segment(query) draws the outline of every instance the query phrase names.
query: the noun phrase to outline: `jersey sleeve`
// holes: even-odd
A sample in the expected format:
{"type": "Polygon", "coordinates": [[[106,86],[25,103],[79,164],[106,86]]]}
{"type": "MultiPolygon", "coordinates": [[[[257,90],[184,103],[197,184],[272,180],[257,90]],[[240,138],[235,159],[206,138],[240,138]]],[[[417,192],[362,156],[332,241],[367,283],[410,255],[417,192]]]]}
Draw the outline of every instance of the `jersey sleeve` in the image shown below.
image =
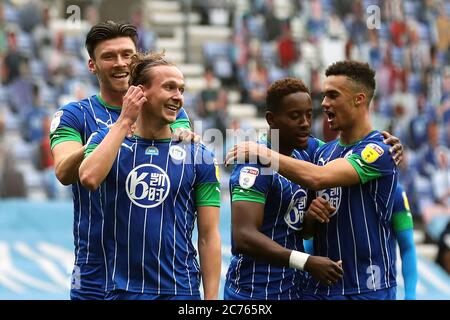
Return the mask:
{"type": "Polygon", "coordinates": [[[361,183],[363,184],[383,176],[392,175],[395,169],[395,164],[389,152],[389,146],[378,140],[368,140],[370,141],[363,142],[353,150],[353,152],[350,156],[346,158],[358,173],[361,183]]]}
{"type": "Polygon", "coordinates": [[[109,131],[109,128],[105,127],[92,133],[87,142],[86,145],[84,153],[84,158],[88,157],[95,149],[101,142],[105,137],[109,131]]]}
{"type": "Polygon", "coordinates": [[[308,144],[306,150],[305,150],[306,152],[309,156],[311,160],[312,161],[316,152],[319,148],[325,144],[326,143],[316,137],[310,136],[308,139],[308,144]]]}
{"type": "Polygon", "coordinates": [[[50,141],[52,150],[57,144],[62,142],[69,141],[74,141],[79,142],[83,145],[83,141],[82,137],[84,133],[84,114],[78,103],[69,103],[58,110],[53,116],[50,127],[50,141]]]}
{"type": "Polygon", "coordinates": [[[204,145],[200,144],[194,144],[194,149],[199,148],[195,158],[196,178],[194,187],[195,191],[195,198],[196,206],[213,206],[220,207],[220,173],[218,164],[213,153],[206,149],[204,145]]]}
{"type": "Polygon", "coordinates": [[[191,129],[190,119],[189,118],[184,108],[182,107],[179,112],[178,114],[175,122],[171,124],[171,129],[173,130],[178,128],[191,129]]]}
{"type": "Polygon", "coordinates": [[[232,201],[247,201],[261,203],[265,204],[267,194],[272,186],[273,175],[268,175],[262,174],[262,166],[258,164],[240,164],[235,166],[231,175],[230,182],[232,201]]]}
{"type": "Polygon", "coordinates": [[[395,232],[398,232],[406,230],[413,229],[413,221],[412,216],[410,211],[409,202],[406,193],[400,184],[398,184],[394,195],[394,199],[392,221],[392,225],[395,232]]]}

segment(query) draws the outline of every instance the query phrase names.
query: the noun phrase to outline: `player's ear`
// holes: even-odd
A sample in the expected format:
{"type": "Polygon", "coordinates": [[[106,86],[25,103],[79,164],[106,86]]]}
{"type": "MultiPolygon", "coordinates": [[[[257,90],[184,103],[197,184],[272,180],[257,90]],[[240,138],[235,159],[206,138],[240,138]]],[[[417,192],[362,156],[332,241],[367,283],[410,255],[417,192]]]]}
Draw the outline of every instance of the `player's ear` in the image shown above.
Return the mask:
{"type": "Polygon", "coordinates": [[[273,112],[269,111],[267,111],[265,117],[267,122],[271,128],[273,127],[275,123],[274,116],[273,112]]]}
{"type": "Polygon", "coordinates": [[[96,74],[97,73],[95,64],[92,58],[89,58],[88,63],[88,67],[89,71],[93,74],[96,74]]]}
{"type": "Polygon", "coordinates": [[[361,92],[357,94],[355,98],[355,105],[358,106],[362,104],[363,104],[364,101],[366,101],[366,94],[363,92],[361,92]]]}

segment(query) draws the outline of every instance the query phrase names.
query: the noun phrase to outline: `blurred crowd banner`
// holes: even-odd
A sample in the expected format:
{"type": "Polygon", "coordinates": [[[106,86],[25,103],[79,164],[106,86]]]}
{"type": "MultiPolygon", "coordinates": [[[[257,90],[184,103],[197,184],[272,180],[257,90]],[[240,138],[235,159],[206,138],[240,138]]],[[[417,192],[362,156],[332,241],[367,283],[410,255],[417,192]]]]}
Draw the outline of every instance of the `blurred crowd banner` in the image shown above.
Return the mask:
{"type": "MultiPolygon", "coordinates": [[[[71,202],[38,202],[19,200],[0,201],[0,299],[26,299],[41,300],[56,299],[60,300],[69,299],[70,278],[73,262],[72,207],[71,202]]],[[[419,277],[417,292],[418,299],[443,299],[450,300],[450,277],[434,263],[424,258],[419,257],[418,265],[419,277]]],[[[230,258],[230,209],[228,201],[223,201],[224,205],[222,209],[221,220],[221,230],[223,246],[223,255],[221,297],[222,297],[224,279],[230,258]]],[[[400,275],[399,279],[398,296],[400,300],[403,296],[403,280],[400,275]]]]}

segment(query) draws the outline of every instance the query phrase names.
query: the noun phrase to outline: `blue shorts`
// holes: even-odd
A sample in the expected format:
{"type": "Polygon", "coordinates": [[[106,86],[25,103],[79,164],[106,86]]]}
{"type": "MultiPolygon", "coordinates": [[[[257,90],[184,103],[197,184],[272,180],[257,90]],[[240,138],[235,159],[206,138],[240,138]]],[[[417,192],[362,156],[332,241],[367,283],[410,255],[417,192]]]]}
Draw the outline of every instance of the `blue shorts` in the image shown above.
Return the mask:
{"type": "Polygon", "coordinates": [[[159,294],[161,295],[141,293],[130,292],[123,290],[114,290],[107,293],[105,299],[108,300],[201,300],[200,295],[177,295],[159,294]]]}
{"type": "Polygon", "coordinates": [[[396,300],[396,287],[389,288],[375,291],[358,294],[344,295],[328,295],[330,296],[319,294],[303,293],[303,300],[396,300]]]}
{"type": "MultiPolygon", "coordinates": [[[[264,300],[266,299],[262,299],[248,296],[240,294],[241,293],[236,293],[234,289],[230,287],[228,283],[226,283],[224,287],[224,295],[223,299],[226,300],[264,300]]],[[[302,300],[302,295],[301,293],[297,293],[297,297],[296,298],[293,294],[292,296],[292,300],[302,300]]],[[[276,300],[277,298],[273,299],[276,300]]],[[[270,297],[269,300],[271,300],[270,297]]],[[[287,297],[286,300],[288,299],[287,297]]]]}
{"type": "Polygon", "coordinates": [[[72,274],[71,283],[70,300],[105,300],[105,272],[103,264],[78,264],[80,265],[75,265],[72,274]]]}

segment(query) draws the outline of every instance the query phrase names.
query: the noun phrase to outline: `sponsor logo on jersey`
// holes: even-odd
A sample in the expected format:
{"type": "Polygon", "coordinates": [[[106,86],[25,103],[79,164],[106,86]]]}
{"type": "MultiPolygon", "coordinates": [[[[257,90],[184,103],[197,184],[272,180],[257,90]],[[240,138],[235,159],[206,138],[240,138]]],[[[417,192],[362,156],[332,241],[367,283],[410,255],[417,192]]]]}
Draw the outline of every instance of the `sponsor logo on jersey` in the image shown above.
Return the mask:
{"type": "Polygon", "coordinates": [[[240,171],[239,180],[239,184],[242,188],[247,189],[251,188],[254,185],[256,178],[259,174],[259,170],[258,168],[250,167],[243,167],[240,171]]]}
{"type": "Polygon", "coordinates": [[[336,210],[330,214],[330,217],[335,215],[339,209],[340,204],[342,195],[342,188],[340,187],[336,187],[334,188],[328,189],[317,192],[317,196],[323,198],[329,202],[332,206],[336,208],[336,210]]]}
{"type": "Polygon", "coordinates": [[[156,156],[160,155],[159,154],[159,151],[157,147],[153,146],[149,146],[145,151],[145,155],[156,156]]]}
{"type": "Polygon", "coordinates": [[[182,160],[186,157],[186,152],[181,146],[175,145],[177,146],[171,146],[169,150],[169,153],[171,157],[175,160],[181,161],[182,160]]]}
{"type": "Polygon", "coordinates": [[[63,111],[61,110],[59,111],[58,111],[54,114],[50,127],[50,133],[53,133],[58,127],[60,123],[61,117],[63,115],[63,111]]]}
{"type": "Polygon", "coordinates": [[[128,175],[126,181],[126,191],[129,198],[135,205],[145,208],[153,208],[159,206],[168,196],[170,188],[170,181],[167,173],[158,166],[153,164],[143,164],[134,168],[128,175]]]}
{"type": "Polygon", "coordinates": [[[306,208],[307,198],[307,193],[302,189],[298,189],[294,194],[291,199],[289,206],[284,216],[285,221],[289,227],[295,230],[302,230],[302,225],[303,219],[306,208]]]}
{"type": "Polygon", "coordinates": [[[384,151],[381,147],[376,144],[372,143],[369,143],[364,149],[361,154],[362,157],[364,161],[368,163],[372,163],[376,161],[382,154],[383,156],[384,151]]]}

